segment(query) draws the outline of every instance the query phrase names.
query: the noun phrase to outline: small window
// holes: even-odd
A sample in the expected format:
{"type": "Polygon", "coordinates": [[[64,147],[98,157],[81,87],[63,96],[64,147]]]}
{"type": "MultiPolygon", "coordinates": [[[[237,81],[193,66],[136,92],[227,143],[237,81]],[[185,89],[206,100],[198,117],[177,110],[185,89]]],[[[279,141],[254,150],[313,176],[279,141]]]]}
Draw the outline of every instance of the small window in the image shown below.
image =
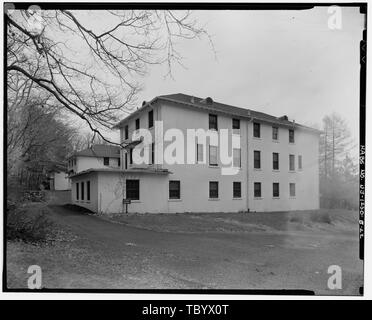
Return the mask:
{"type": "Polygon", "coordinates": [[[154,164],[155,160],[154,161],[155,153],[155,145],[153,142],[151,145],[151,164],[154,164]]]}
{"type": "Polygon", "coordinates": [[[87,183],[87,200],[90,201],[90,181],[85,182],[87,183]]]}
{"type": "Polygon", "coordinates": [[[218,198],[218,182],[216,181],[210,181],[209,184],[209,198],[218,198]]]}
{"type": "Polygon", "coordinates": [[[299,155],[298,158],[298,169],[301,170],[302,170],[302,155],[299,155]]]}
{"type": "Polygon", "coordinates": [[[241,149],[234,148],[233,151],[233,166],[237,168],[240,168],[241,166],[241,149]]]}
{"type": "Polygon", "coordinates": [[[296,196],[295,187],[295,183],[289,183],[289,185],[290,197],[294,197],[296,196]]]}
{"type": "Polygon", "coordinates": [[[209,165],[213,166],[217,166],[218,164],[218,147],[216,146],[209,146],[209,165]]]}
{"type": "Polygon", "coordinates": [[[180,199],[180,181],[179,181],[171,180],[173,181],[169,181],[169,199],[180,199]]]}
{"type": "Polygon", "coordinates": [[[272,139],[274,140],[278,140],[278,134],[279,130],[278,127],[272,127],[272,139]]]}
{"type": "Polygon", "coordinates": [[[240,130],[240,119],[232,119],[232,129],[235,130],[240,130]]]}
{"type": "Polygon", "coordinates": [[[109,165],[109,157],[104,157],[104,165],[107,166],[109,165]]]}
{"type": "Polygon", "coordinates": [[[290,171],[294,171],[295,169],[295,156],[291,154],[290,156],[289,154],[289,169],[290,171]]]}
{"type": "Polygon", "coordinates": [[[84,200],[84,182],[81,182],[81,200],[84,200]]]}
{"type": "Polygon", "coordinates": [[[124,133],[125,139],[126,141],[129,137],[129,132],[128,125],[126,125],[124,129],[124,133]]]}
{"type": "Polygon", "coordinates": [[[279,197],[279,183],[273,183],[273,197],[279,197]]]}
{"type": "Polygon", "coordinates": [[[233,182],[233,197],[236,198],[241,198],[241,182],[233,182]]]}
{"type": "Polygon", "coordinates": [[[133,150],[131,147],[129,150],[129,164],[133,164],[133,150]]]}
{"type": "Polygon", "coordinates": [[[126,182],[126,199],[137,200],[141,199],[140,198],[139,191],[139,180],[137,179],[127,179],[126,182]]]}
{"type": "Polygon", "coordinates": [[[279,170],[279,153],[273,153],[273,170],[279,170]]]}
{"type": "Polygon", "coordinates": [[[119,157],[118,159],[118,167],[120,167],[121,163],[121,159],[119,157]]]}
{"type": "Polygon", "coordinates": [[[79,200],[79,183],[77,183],[75,184],[76,188],[76,200],[79,200]]]}
{"type": "Polygon", "coordinates": [[[217,115],[211,114],[209,114],[209,129],[212,130],[218,130],[217,119],[217,115]]]}
{"type": "Polygon", "coordinates": [[[261,167],[261,160],[260,153],[261,155],[260,151],[254,151],[254,168],[256,169],[260,169],[261,167]]]}
{"type": "Polygon", "coordinates": [[[135,128],[137,131],[140,127],[140,119],[138,119],[140,118],[136,119],[135,124],[135,128]]]}
{"type": "Polygon", "coordinates": [[[203,154],[203,145],[201,144],[197,144],[197,162],[200,163],[198,162],[202,162],[204,161],[203,154]]]}
{"type": "Polygon", "coordinates": [[[261,198],[261,183],[259,182],[254,182],[254,197],[257,198],[261,198]]]}
{"type": "Polygon", "coordinates": [[[149,110],[148,117],[148,127],[151,128],[153,127],[153,110],[151,110],[150,112],[149,110]]]}
{"type": "Polygon", "coordinates": [[[253,133],[254,137],[259,138],[260,138],[260,123],[253,123],[254,132],[253,133]]]}
{"type": "Polygon", "coordinates": [[[128,169],[128,158],[127,160],[128,157],[126,152],[124,155],[124,165],[125,169],[128,169]]]}
{"type": "Polygon", "coordinates": [[[294,131],[293,129],[289,129],[289,143],[294,143],[295,141],[294,131]]]}

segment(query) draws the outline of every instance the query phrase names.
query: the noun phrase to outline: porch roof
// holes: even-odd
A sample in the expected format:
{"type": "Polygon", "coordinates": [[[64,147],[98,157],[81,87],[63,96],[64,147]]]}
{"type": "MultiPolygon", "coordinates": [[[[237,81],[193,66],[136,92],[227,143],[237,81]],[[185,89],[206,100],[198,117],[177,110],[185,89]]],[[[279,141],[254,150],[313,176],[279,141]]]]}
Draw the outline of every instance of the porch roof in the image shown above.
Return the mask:
{"type": "Polygon", "coordinates": [[[92,168],[82,171],[70,176],[70,178],[73,178],[87,174],[96,172],[125,174],[127,173],[131,174],[135,173],[148,174],[152,174],[165,175],[173,173],[171,172],[167,169],[145,168],[132,168],[124,170],[120,169],[108,168],[92,168]]]}

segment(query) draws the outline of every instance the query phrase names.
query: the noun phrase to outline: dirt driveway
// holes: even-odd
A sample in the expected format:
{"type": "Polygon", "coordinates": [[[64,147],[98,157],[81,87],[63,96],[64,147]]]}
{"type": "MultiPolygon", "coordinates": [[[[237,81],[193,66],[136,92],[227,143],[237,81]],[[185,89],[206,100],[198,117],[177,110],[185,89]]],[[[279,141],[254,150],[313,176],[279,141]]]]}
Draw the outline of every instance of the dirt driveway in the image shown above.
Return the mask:
{"type": "Polygon", "coordinates": [[[313,290],[317,294],[357,295],[362,284],[362,264],[358,257],[357,233],[322,233],[322,236],[313,232],[229,232],[161,232],[107,221],[95,216],[78,213],[53,204],[49,209],[53,219],[77,235],[77,239],[67,244],[40,248],[33,246],[24,247],[19,244],[11,244],[8,268],[10,286],[18,287],[25,283],[27,265],[34,264],[40,265],[43,271],[43,287],[54,288],[91,288],[102,289],[107,288],[132,289],[136,288],[149,289],[300,289],[313,290]],[[339,265],[342,269],[342,290],[329,290],[327,286],[329,276],[327,272],[329,265],[339,265]]]}

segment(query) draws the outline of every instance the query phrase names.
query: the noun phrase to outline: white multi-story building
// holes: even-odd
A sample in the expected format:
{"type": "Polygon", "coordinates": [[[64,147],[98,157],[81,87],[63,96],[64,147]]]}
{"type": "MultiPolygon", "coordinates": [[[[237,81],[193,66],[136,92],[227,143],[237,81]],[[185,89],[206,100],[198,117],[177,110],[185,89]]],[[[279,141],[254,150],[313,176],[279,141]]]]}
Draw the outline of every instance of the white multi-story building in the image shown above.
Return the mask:
{"type": "Polygon", "coordinates": [[[72,201],[93,211],[107,213],[119,213],[125,210],[124,199],[129,199],[128,212],[227,212],[309,210],[319,208],[319,180],[318,155],[319,131],[288,120],[287,116],[277,117],[255,111],[214,102],[211,98],[202,99],[182,94],[175,94],[155,97],[115,126],[119,131],[122,148],[120,154],[121,169],[93,168],[72,175],[72,201]],[[240,148],[229,148],[233,167],[237,169],[234,174],[224,174],[222,168],[226,167],[219,156],[221,145],[207,138],[206,141],[198,138],[191,145],[186,142],[189,129],[200,129],[204,132],[216,132],[220,136],[223,129],[227,130],[230,143],[233,136],[240,138],[240,148]],[[166,159],[173,143],[172,136],[176,139],[184,136],[184,152],[176,155],[184,160],[170,164],[166,159]],[[148,152],[148,164],[134,164],[132,150],[136,147],[148,152]],[[141,128],[150,130],[153,141],[146,144],[146,140],[139,140],[136,135],[141,128]],[[159,161],[163,157],[165,161],[159,161]]]}

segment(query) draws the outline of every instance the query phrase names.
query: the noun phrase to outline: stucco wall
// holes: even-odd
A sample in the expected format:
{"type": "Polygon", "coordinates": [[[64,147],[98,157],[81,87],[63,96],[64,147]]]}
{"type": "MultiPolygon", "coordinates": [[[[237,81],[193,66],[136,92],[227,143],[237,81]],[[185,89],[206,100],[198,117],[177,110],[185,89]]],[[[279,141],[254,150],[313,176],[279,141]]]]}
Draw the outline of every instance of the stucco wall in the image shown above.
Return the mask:
{"type": "Polygon", "coordinates": [[[69,190],[71,187],[69,180],[66,173],[64,172],[55,172],[53,176],[54,178],[54,190],[69,190]]]}
{"type": "Polygon", "coordinates": [[[71,178],[71,199],[72,203],[89,209],[94,212],[98,212],[98,176],[96,172],[92,172],[80,176],[71,178]],[[87,200],[87,191],[86,182],[90,180],[90,201],[87,200]],[[84,200],[81,200],[81,182],[85,182],[84,191],[85,193],[84,200]],[[79,200],[76,199],[76,184],[79,183],[79,200]]]}
{"type": "Polygon", "coordinates": [[[109,165],[107,166],[104,165],[104,158],[86,157],[79,156],[78,158],[77,156],[77,161],[75,169],[76,174],[77,173],[88,169],[95,168],[93,169],[104,168],[118,168],[118,159],[116,158],[110,158],[109,161],[109,165]]]}

